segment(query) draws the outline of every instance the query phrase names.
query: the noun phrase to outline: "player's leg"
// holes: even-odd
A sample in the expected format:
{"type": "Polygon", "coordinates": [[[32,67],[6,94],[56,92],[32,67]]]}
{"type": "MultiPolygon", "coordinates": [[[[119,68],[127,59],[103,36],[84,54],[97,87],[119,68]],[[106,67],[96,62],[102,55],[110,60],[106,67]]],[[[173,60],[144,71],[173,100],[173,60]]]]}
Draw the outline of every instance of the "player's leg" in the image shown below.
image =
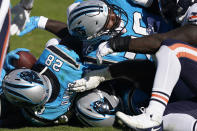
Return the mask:
{"type": "MultiPolygon", "coordinates": [[[[182,42],[174,40],[167,40],[162,43],[161,49],[160,47],[159,51],[156,54],[158,65],[153,87],[152,92],[152,94],[149,105],[144,112],[140,115],[131,117],[119,112],[117,114],[118,117],[123,120],[126,124],[132,128],[143,129],[147,130],[149,128],[156,127],[162,124],[162,119],[163,113],[167,105],[172,92],[179,78],[181,72],[181,77],[186,76],[183,78],[187,78],[187,82],[191,81],[194,85],[196,77],[189,80],[191,76],[189,77],[187,70],[192,68],[194,73],[196,66],[197,68],[197,63],[195,62],[196,48],[189,46],[186,44],[182,42]],[[183,58],[192,59],[192,64],[187,64],[187,61],[183,60],[184,61],[180,60],[183,58]],[[193,57],[190,56],[192,55],[193,57]]],[[[157,129],[161,129],[160,126],[159,128],[155,128],[157,129]]],[[[189,71],[190,73],[191,75],[191,71],[189,71]]]]}
{"type": "Polygon", "coordinates": [[[171,103],[169,103],[165,111],[163,119],[163,124],[164,130],[175,131],[196,131],[197,129],[197,125],[196,127],[197,119],[196,121],[197,115],[197,101],[187,100],[189,101],[182,101],[171,103]]]}

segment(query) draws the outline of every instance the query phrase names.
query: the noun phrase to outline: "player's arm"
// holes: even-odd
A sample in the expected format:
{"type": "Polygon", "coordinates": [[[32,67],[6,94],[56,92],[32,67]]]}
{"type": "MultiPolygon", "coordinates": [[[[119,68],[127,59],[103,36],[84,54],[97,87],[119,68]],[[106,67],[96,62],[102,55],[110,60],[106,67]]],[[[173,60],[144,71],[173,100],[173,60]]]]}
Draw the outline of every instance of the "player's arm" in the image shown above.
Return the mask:
{"type": "Polygon", "coordinates": [[[67,35],[69,34],[67,26],[65,23],[59,21],[48,19],[45,27],[46,30],[54,34],[60,38],[62,39],[63,38],[67,35]]]}
{"type": "Polygon", "coordinates": [[[115,52],[129,51],[138,53],[142,53],[147,54],[145,53],[152,54],[153,54],[160,48],[161,44],[162,41],[168,39],[174,39],[183,41],[193,45],[197,45],[197,38],[196,40],[197,32],[197,27],[196,25],[188,24],[178,28],[177,28],[166,33],[155,34],[138,38],[132,39],[132,38],[128,36],[124,37],[120,37],[113,39],[110,40],[109,43],[110,48],[115,52]]]}
{"type": "Polygon", "coordinates": [[[154,65],[151,61],[145,60],[128,60],[130,61],[125,61],[110,65],[110,66],[99,70],[95,70],[85,74],[84,78],[77,80],[73,83],[69,85],[70,89],[77,92],[81,92],[95,88],[102,82],[104,81],[113,79],[118,78],[124,78],[138,83],[141,84],[140,87],[148,87],[146,86],[153,87],[151,86],[154,79],[155,72],[156,70],[154,65]]]}
{"type": "Polygon", "coordinates": [[[22,36],[38,28],[39,29],[43,29],[48,31],[54,34],[60,38],[62,39],[62,38],[68,34],[68,32],[67,25],[65,23],[58,21],[46,18],[47,17],[41,16],[33,16],[29,18],[31,19],[26,23],[24,30],[20,32],[19,36],[22,36]]]}

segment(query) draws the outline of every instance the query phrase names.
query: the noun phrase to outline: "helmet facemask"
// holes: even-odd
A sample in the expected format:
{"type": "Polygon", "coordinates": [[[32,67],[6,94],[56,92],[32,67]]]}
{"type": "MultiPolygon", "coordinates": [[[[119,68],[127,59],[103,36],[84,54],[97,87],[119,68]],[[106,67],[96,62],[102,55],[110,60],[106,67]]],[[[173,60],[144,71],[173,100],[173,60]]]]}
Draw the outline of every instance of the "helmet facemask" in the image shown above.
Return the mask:
{"type": "Polygon", "coordinates": [[[101,30],[102,34],[101,32],[102,35],[107,35],[111,37],[119,36],[120,35],[124,33],[126,33],[122,31],[126,28],[126,26],[128,23],[128,16],[126,12],[121,8],[117,6],[112,4],[108,4],[109,10],[111,11],[109,11],[110,13],[108,14],[108,18],[103,29],[101,30]],[[116,20],[112,27],[109,29],[107,29],[107,26],[109,22],[110,16],[113,11],[116,15],[116,20]]]}
{"type": "Polygon", "coordinates": [[[109,4],[99,0],[88,0],[90,1],[85,1],[78,5],[74,5],[77,7],[72,7],[72,9],[67,9],[69,10],[68,17],[68,22],[67,20],[69,32],[73,35],[78,37],[82,39],[83,40],[98,40],[99,37],[109,38],[112,37],[122,33],[121,32],[125,27],[126,26],[128,21],[128,17],[125,11],[119,7],[115,5],[109,5],[109,4]],[[113,27],[107,30],[107,26],[109,21],[110,11],[112,11],[116,13],[117,14],[117,18],[121,19],[121,20],[123,27],[119,28],[120,26],[119,27],[120,22],[116,21],[113,27]]]}

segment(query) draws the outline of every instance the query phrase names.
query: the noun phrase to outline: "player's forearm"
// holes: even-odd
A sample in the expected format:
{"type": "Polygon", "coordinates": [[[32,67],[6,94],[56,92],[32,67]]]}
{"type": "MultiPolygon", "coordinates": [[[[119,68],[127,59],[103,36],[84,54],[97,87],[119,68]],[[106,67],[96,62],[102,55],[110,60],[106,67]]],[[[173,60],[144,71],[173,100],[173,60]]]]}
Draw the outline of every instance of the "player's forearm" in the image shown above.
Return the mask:
{"type": "Polygon", "coordinates": [[[141,81],[145,79],[149,79],[150,77],[152,80],[155,74],[156,69],[154,63],[148,60],[127,60],[129,61],[125,61],[110,65],[108,69],[112,78],[120,78],[120,77],[128,79],[132,81],[141,81]]]}
{"type": "Polygon", "coordinates": [[[132,38],[128,36],[124,37],[120,37],[113,39],[110,40],[109,44],[113,51],[116,52],[128,51],[137,53],[152,54],[156,53],[157,51],[160,47],[161,46],[161,42],[167,39],[174,39],[183,41],[193,45],[197,45],[197,38],[196,40],[197,34],[197,26],[195,25],[185,25],[185,26],[175,29],[166,33],[159,34],[155,34],[138,38],[132,39],[132,38]]]}
{"type": "Polygon", "coordinates": [[[49,19],[46,24],[45,29],[54,34],[60,38],[62,39],[63,38],[69,33],[67,27],[68,26],[64,23],[59,21],[49,19]]]}

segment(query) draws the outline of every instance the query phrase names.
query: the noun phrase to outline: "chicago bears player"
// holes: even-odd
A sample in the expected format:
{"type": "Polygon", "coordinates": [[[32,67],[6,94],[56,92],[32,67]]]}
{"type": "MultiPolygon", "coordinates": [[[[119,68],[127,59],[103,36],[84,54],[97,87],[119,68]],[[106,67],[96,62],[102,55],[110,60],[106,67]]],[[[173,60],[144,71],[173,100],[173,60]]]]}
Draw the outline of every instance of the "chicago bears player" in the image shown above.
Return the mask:
{"type": "MultiPolygon", "coordinates": [[[[1,86],[3,76],[5,75],[5,70],[3,68],[4,61],[6,57],[7,49],[8,49],[10,33],[9,34],[10,30],[11,20],[11,15],[9,7],[10,3],[10,0],[0,0],[0,33],[1,31],[0,36],[0,86],[1,86]]],[[[2,107],[1,103],[2,99],[2,93],[0,93],[0,116],[1,118],[2,107]]],[[[2,92],[2,89],[0,88],[0,92],[2,92]]]]}
{"type": "MultiPolygon", "coordinates": [[[[190,76],[191,73],[189,69],[194,69],[191,71],[195,71],[196,59],[195,61],[196,48],[191,45],[196,46],[197,41],[196,40],[197,29],[196,26],[196,14],[197,10],[195,1],[186,1],[182,0],[178,1],[165,1],[161,0],[159,3],[163,16],[168,20],[172,20],[176,22],[181,24],[181,26],[177,28],[166,33],[156,34],[151,35],[147,36],[141,38],[131,39],[131,36],[122,37],[118,37],[114,39],[110,39],[109,42],[105,42],[100,44],[97,52],[97,56],[100,61],[102,57],[113,52],[129,51],[133,52],[142,53],[148,53],[155,54],[158,63],[156,75],[152,91],[152,96],[149,105],[143,113],[143,114],[136,116],[128,116],[120,112],[117,113],[117,116],[132,128],[143,129],[151,128],[157,126],[159,126],[162,122],[162,117],[167,104],[171,95],[172,91],[175,86],[179,81],[183,81],[184,84],[180,86],[182,86],[186,84],[188,88],[195,90],[195,78],[190,76]],[[165,8],[170,5],[175,8],[165,8]]],[[[82,85],[84,86],[84,82],[82,85]]]]}
{"type": "MultiPolygon", "coordinates": [[[[62,41],[70,39],[72,45],[66,45],[70,48],[75,50],[78,54],[82,54],[83,60],[87,62],[96,62],[95,56],[97,55],[95,51],[101,41],[105,40],[117,35],[124,35],[122,36],[131,35],[134,37],[133,38],[142,36],[147,35],[151,32],[151,33],[160,32],[165,32],[172,28],[171,24],[166,24],[159,16],[148,13],[147,11],[137,6],[131,2],[126,1],[110,0],[103,1],[97,0],[87,0],[89,1],[76,2],[70,6],[67,10],[67,25],[63,23],[57,21],[51,20],[43,16],[39,17],[31,17],[29,23],[27,23],[26,28],[20,34],[21,36],[31,31],[36,28],[45,29],[55,34],[62,39],[62,41]],[[81,41],[77,41],[77,38],[81,38],[84,43],[80,45],[81,41]],[[84,10],[79,10],[82,8],[84,10]],[[87,16],[85,14],[88,12],[87,16]]],[[[104,63],[114,63],[125,60],[130,59],[146,59],[151,57],[145,55],[126,52],[121,53],[115,53],[111,55],[105,57],[104,63]]]]}

